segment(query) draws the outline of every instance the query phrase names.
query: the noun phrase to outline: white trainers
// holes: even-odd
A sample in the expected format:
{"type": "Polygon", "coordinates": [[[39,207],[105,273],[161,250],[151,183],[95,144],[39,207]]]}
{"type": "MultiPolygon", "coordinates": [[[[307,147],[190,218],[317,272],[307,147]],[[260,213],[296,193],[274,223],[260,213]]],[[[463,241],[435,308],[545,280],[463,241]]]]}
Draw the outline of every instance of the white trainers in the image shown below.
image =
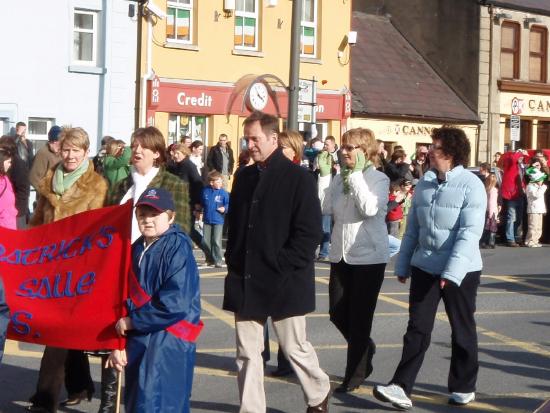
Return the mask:
{"type": "Polygon", "coordinates": [[[466,393],[453,392],[450,397],[449,400],[449,404],[456,405],[465,405],[475,400],[475,394],[474,392],[466,393]]]}
{"type": "Polygon", "coordinates": [[[407,396],[404,391],[403,388],[398,385],[394,384],[390,384],[386,386],[378,385],[374,386],[373,392],[374,396],[379,400],[385,402],[390,402],[395,407],[402,410],[409,410],[412,406],[412,402],[407,396]]]}

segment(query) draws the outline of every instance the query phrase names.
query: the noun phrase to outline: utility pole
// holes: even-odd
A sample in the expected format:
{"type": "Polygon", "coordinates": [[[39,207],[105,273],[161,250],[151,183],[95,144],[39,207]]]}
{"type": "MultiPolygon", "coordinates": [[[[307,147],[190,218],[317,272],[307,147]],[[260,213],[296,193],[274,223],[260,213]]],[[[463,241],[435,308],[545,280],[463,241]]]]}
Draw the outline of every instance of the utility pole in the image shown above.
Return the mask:
{"type": "Polygon", "coordinates": [[[298,130],[298,122],[297,118],[298,112],[299,86],[300,57],[301,41],[301,24],[302,0],[293,0],[292,11],[291,38],[291,43],[290,47],[291,51],[290,58],[289,89],[287,129],[292,130],[298,130]]]}

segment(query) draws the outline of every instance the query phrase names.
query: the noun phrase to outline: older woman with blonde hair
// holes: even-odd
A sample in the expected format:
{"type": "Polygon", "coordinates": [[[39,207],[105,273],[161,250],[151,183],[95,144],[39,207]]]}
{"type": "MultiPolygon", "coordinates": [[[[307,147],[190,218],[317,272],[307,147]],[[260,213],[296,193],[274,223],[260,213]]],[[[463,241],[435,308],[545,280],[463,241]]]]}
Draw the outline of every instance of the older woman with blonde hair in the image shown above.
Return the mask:
{"type": "Polygon", "coordinates": [[[346,368],[343,382],[334,391],[339,392],[349,392],[358,388],[373,370],[372,359],[375,352],[375,345],[370,336],[375,308],[389,257],[388,238],[385,220],[390,179],[383,173],[377,170],[378,162],[378,144],[371,130],[358,128],[347,131],[342,138],[341,150],[343,163],[340,174],[336,174],[322,200],[323,214],[332,214],[334,225],[331,240],[329,259],[331,263],[329,289],[329,312],[331,321],[342,334],[348,343],[346,368]]]}
{"type": "Polygon", "coordinates": [[[289,159],[296,164],[300,165],[302,160],[303,151],[304,146],[303,142],[304,142],[302,135],[297,131],[291,130],[286,131],[282,132],[278,135],[278,139],[279,147],[282,148],[283,154],[289,159]]]}
{"type": "MultiPolygon", "coordinates": [[[[31,227],[53,222],[86,211],[103,207],[108,188],[107,182],[94,171],[94,165],[88,158],[90,144],[88,135],[84,129],[78,128],[64,128],[59,135],[61,162],[48,171],[37,187],[37,191],[40,195],[36,209],[30,222],[31,227]]],[[[91,400],[94,388],[90,373],[87,356],[81,351],[46,346],[42,359],[36,393],[29,399],[32,403],[27,410],[53,413],[57,411],[61,386],[64,380],[68,394],[68,398],[63,405],[75,405],[85,398],[91,400]]]]}

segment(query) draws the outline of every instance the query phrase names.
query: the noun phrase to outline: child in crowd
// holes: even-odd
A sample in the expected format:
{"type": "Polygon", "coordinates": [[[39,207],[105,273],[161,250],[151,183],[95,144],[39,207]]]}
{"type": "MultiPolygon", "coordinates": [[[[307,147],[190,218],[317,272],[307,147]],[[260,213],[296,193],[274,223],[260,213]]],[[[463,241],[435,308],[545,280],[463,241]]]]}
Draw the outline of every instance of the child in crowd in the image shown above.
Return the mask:
{"type": "Polygon", "coordinates": [[[223,189],[223,177],[219,172],[214,170],[208,174],[209,186],[204,188],[202,193],[203,223],[203,234],[205,242],[212,254],[214,261],[215,268],[220,268],[223,266],[222,243],[222,234],[224,221],[224,217],[227,212],[229,201],[229,195],[227,191],[223,189]]]}
{"type": "Polygon", "coordinates": [[[536,158],[531,162],[531,166],[527,169],[526,174],[529,180],[526,190],[527,200],[528,229],[525,241],[525,247],[541,247],[539,241],[542,234],[542,228],[543,216],[546,212],[545,197],[545,193],[547,186],[543,183],[547,180],[547,175],[541,171],[541,162],[536,158]]]}
{"type": "Polygon", "coordinates": [[[173,199],[170,193],[161,188],[150,188],[143,193],[136,204],[136,215],[139,229],[142,235],[132,246],[132,271],[128,276],[129,298],[127,302],[129,315],[118,320],[115,327],[119,335],[127,335],[126,350],[112,350],[107,367],[114,367],[118,370],[126,369],[125,394],[125,411],[135,413],[158,413],[171,412],[186,413],[190,411],[189,401],[191,393],[196,348],[195,342],[202,328],[198,271],[189,238],[177,225],[173,225],[175,217],[173,199]]]}
{"type": "Polygon", "coordinates": [[[389,234],[399,239],[399,227],[403,217],[403,212],[402,205],[405,201],[405,197],[401,189],[400,183],[395,181],[390,183],[389,201],[387,208],[387,215],[386,219],[388,231],[389,234]]]}
{"type": "MultiPolygon", "coordinates": [[[[412,205],[412,198],[414,190],[412,181],[407,180],[403,180],[400,186],[400,190],[404,195],[404,201],[402,205],[403,217],[401,223],[399,227],[399,239],[402,239],[405,232],[408,214],[410,209],[412,205]]],[[[413,179],[413,181],[418,181],[418,179],[413,179]]]]}
{"type": "Polygon", "coordinates": [[[498,216],[500,211],[498,187],[497,182],[497,177],[494,173],[490,173],[485,179],[485,187],[487,195],[487,204],[485,225],[483,234],[480,243],[480,247],[484,249],[488,248],[495,249],[496,235],[498,229],[498,216]]]}

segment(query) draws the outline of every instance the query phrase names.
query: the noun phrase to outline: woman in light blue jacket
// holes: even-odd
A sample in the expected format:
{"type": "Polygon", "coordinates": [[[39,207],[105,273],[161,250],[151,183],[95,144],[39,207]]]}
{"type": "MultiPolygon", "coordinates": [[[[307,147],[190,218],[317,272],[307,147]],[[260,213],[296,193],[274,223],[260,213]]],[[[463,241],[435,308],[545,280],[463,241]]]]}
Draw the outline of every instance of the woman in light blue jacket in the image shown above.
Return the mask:
{"type": "Polygon", "coordinates": [[[486,192],[480,179],[465,169],[470,153],[469,141],[461,128],[444,127],[434,130],[432,135],[433,143],[430,150],[430,164],[432,169],[425,174],[416,187],[405,233],[394,272],[402,284],[411,276],[409,307],[409,320],[401,360],[389,385],[375,387],[374,394],[377,399],[388,402],[401,409],[412,408],[410,394],[429,344],[439,301],[443,299],[452,331],[452,351],[448,385],[450,393],[449,404],[464,405],[474,400],[478,368],[478,353],[475,314],[477,289],[479,285],[482,266],[479,243],[483,231],[486,205],[486,192]]]}

